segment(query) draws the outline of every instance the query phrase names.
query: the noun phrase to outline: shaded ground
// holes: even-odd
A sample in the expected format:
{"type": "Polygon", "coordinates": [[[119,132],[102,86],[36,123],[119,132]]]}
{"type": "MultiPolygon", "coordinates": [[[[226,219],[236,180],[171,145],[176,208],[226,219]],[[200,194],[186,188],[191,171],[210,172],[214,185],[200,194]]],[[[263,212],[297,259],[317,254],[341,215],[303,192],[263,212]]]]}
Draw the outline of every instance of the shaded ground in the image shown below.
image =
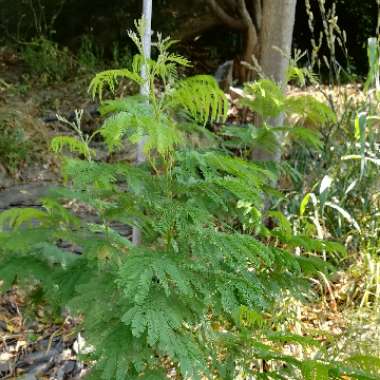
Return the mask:
{"type": "MultiPolygon", "coordinates": [[[[97,104],[86,91],[93,74],[88,73],[75,75],[75,80],[56,83],[45,83],[26,75],[26,69],[21,59],[11,51],[0,47],[0,134],[3,144],[0,143],[0,211],[13,207],[41,207],[40,198],[45,195],[49,188],[59,182],[59,161],[49,150],[50,139],[56,135],[71,134],[72,130],[57,120],[56,113],[72,121],[75,109],[83,109],[82,128],[86,131],[94,130],[100,123],[97,112],[97,104]]],[[[86,345],[77,328],[77,321],[66,315],[56,315],[37,299],[27,301],[21,292],[15,289],[0,297],[0,378],[29,380],[44,379],[64,380],[81,378],[87,371],[85,364],[78,360],[78,354],[86,351],[86,345]]],[[[74,212],[86,218],[93,217],[87,211],[70,204],[74,212]]],[[[98,159],[103,159],[107,154],[100,143],[95,147],[98,159]]],[[[130,231],[123,226],[113,226],[122,234],[128,235],[130,231]]],[[[125,152],[120,155],[129,159],[134,156],[134,152],[125,152]]],[[[122,86],[121,91],[128,91],[127,86],[122,86]]]]}
{"type": "Polygon", "coordinates": [[[44,307],[28,305],[15,289],[5,295],[0,300],[0,378],[32,380],[39,379],[52,379],[59,380],[80,378],[87,372],[84,364],[77,360],[78,353],[83,352],[84,346],[83,339],[76,329],[77,322],[67,315],[55,320],[44,307]]]}
{"type": "MultiPolygon", "coordinates": [[[[48,150],[49,142],[54,135],[68,133],[68,129],[56,121],[56,112],[70,119],[75,108],[90,110],[96,107],[86,92],[90,78],[88,74],[69,82],[48,85],[26,77],[24,63],[12,51],[0,48],[0,132],[3,140],[8,139],[0,148],[0,211],[14,206],[39,206],[38,199],[45,194],[48,188],[59,180],[58,160],[48,150]],[[8,149],[14,142],[14,149],[8,149]],[[25,147],[26,153],[21,152],[25,147]]],[[[84,365],[76,360],[77,354],[83,347],[83,340],[76,328],[77,322],[68,316],[54,316],[42,305],[38,306],[27,303],[21,294],[15,289],[0,298],[0,378],[33,380],[38,379],[54,379],[59,380],[80,378],[86,371],[84,365]]],[[[92,128],[97,124],[96,116],[86,111],[83,122],[88,128],[92,128]]]]}
{"type": "Polygon", "coordinates": [[[93,111],[96,105],[87,93],[87,88],[92,75],[86,74],[78,76],[74,80],[58,83],[45,84],[38,79],[32,79],[26,74],[24,65],[18,56],[4,48],[0,52],[0,132],[9,140],[8,147],[0,146],[0,190],[21,183],[54,181],[57,177],[57,160],[49,153],[48,144],[53,135],[69,133],[68,128],[56,121],[56,113],[71,119],[75,109],[85,109],[83,121],[84,128],[93,128],[97,121],[93,111]],[[12,151],[9,146],[13,144],[16,145],[12,151]],[[21,130],[24,136],[17,135],[21,130]],[[9,131],[15,131],[12,135],[9,131]]]}

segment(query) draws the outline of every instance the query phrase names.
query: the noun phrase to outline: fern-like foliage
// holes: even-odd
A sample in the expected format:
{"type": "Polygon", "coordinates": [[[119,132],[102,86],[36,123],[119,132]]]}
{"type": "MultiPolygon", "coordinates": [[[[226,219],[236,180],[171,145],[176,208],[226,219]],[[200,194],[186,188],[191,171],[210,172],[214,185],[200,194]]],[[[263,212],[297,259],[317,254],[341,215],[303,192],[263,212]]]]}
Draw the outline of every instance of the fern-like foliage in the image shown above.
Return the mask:
{"type": "MultiPolygon", "coordinates": [[[[101,100],[103,96],[104,87],[107,86],[113,94],[114,93],[119,80],[125,78],[133,81],[139,84],[143,84],[143,80],[137,72],[133,72],[127,69],[115,69],[113,70],[109,70],[98,73],[93,79],[90,84],[89,90],[94,98],[97,94],[101,100]]],[[[137,63],[137,59],[134,62],[134,67],[138,68],[141,66],[137,63]]]]}
{"type": "MultiPolygon", "coordinates": [[[[125,137],[133,143],[145,138],[150,161],[140,165],[96,162],[88,155],[90,139],[75,140],[59,139],[53,141],[53,148],[59,152],[65,143],[74,151],[83,155],[79,158],[65,158],[62,172],[68,186],[53,190],[43,201],[43,209],[17,209],[0,214],[0,277],[8,287],[15,280],[27,287],[39,283],[45,291],[46,297],[57,306],[67,307],[74,313],[82,315],[84,334],[95,350],[90,359],[95,364],[88,378],[99,380],[164,380],[169,370],[175,369],[179,378],[196,380],[211,379],[235,379],[243,369],[247,375],[261,376],[251,365],[256,358],[280,362],[291,377],[302,372],[306,380],[327,374],[318,361],[304,362],[278,351],[273,343],[281,341],[281,337],[270,334],[270,327],[264,332],[265,317],[285,291],[298,296],[307,292],[305,285],[308,275],[324,269],[323,263],[314,258],[311,251],[327,248],[324,244],[293,237],[286,225],[261,240],[254,230],[264,230],[260,210],[273,177],[270,171],[214,148],[198,150],[181,144],[184,126],[175,112],[182,111],[197,128],[209,121],[224,120],[227,106],[224,96],[209,77],[196,77],[172,83],[160,97],[152,91],[149,100],[133,97],[104,102],[100,110],[107,117],[100,131],[111,151],[121,146],[125,137]],[[134,247],[123,232],[115,228],[115,223],[126,227],[137,226],[142,232],[142,244],[134,247]],[[89,214],[86,218],[81,218],[63,206],[69,200],[85,207],[89,214]],[[273,238],[282,239],[290,249],[281,249],[271,244],[273,238]],[[247,211],[257,210],[256,217],[248,220],[250,228],[245,228],[247,211]],[[294,245],[305,247],[303,256],[295,255],[292,249],[294,245]]],[[[173,79],[173,64],[186,64],[182,58],[169,54],[150,63],[150,72],[156,72],[162,80],[173,79]]],[[[116,86],[115,80],[122,75],[138,82],[137,73],[119,71],[98,76],[90,88],[101,95],[103,85],[116,86]]],[[[333,379],[344,373],[364,380],[349,369],[332,370],[327,373],[333,379]]],[[[162,54],[170,44],[169,40],[159,39],[158,46],[162,54]]],[[[287,378],[280,371],[269,373],[267,378],[287,378]]],[[[289,335],[285,340],[304,342],[289,335]]]]}
{"type": "Polygon", "coordinates": [[[261,116],[265,118],[272,117],[276,117],[284,111],[286,98],[281,88],[272,81],[268,79],[264,79],[259,81],[251,83],[247,83],[244,88],[245,92],[245,97],[241,100],[241,104],[248,107],[261,116]]]}
{"type": "Polygon", "coordinates": [[[336,116],[329,106],[310,95],[296,95],[286,96],[281,88],[271,80],[265,79],[254,82],[245,84],[244,95],[240,103],[253,111],[259,116],[255,121],[259,121],[259,125],[250,125],[244,128],[244,133],[240,132],[232,131],[228,128],[223,132],[232,137],[232,141],[227,141],[227,146],[234,148],[239,148],[258,147],[269,152],[273,152],[278,151],[278,146],[280,142],[290,140],[300,144],[306,144],[310,147],[317,150],[321,150],[322,146],[318,126],[334,123],[336,120],[336,116]],[[282,114],[292,121],[291,125],[277,126],[273,124],[282,114]]]}
{"type": "Polygon", "coordinates": [[[169,107],[182,109],[196,121],[202,124],[206,124],[207,122],[224,121],[227,115],[228,105],[227,100],[218,85],[215,79],[209,76],[203,75],[200,75],[180,81],[177,85],[169,94],[165,106],[169,107]]]}
{"type": "Polygon", "coordinates": [[[269,79],[264,79],[256,82],[245,84],[245,95],[241,101],[242,104],[248,107],[265,119],[278,116],[282,113],[289,115],[296,114],[303,123],[308,122],[315,125],[319,123],[331,123],[335,121],[336,117],[334,113],[327,105],[310,95],[292,96],[286,96],[278,85],[269,79]]]}
{"type": "Polygon", "coordinates": [[[70,152],[78,154],[82,154],[86,159],[90,159],[95,153],[87,144],[79,140],[78,138],[70,136],[57,136],[52,139],[51,144],[51,148],[53,152],[57,153],[61,153],[66,146],[70,152]]]}
{"type": "MultiPolygon", "coordinates": [[[[148,157],[151,151],[155,149],[162,157],[173,151],[175,146],[181,142],[181,133],[171,120],[162,116],[158,118],[152,116],[146,113],[137,114],[130,109],[128,111],[119,113],[111,116],[106,120],[100,132],[110,149],[113,150],[122,146],[123,138],[127,138],[130,142],[135,144],[145,136],[146,138],[144,148],[144,152],[148,157]]],[[[128,103],[127,99],[124,106],[128,107],[128,103]]]]}
{"type": "MultiPolygon", "coordinates": [[[[226,119],[228,105],[227,100],[214,78],[206,75],[200,75],[178,81],[178,66],[190,66],[189,60],[167,50],[176,42],[158,35],[158,41],[152,45],[158,49],[158,56],[156,60],[148,59],[143,56],[140,38],[142,23],[136,23],[137,32],[130,32],[130,36],[141,53],[133,58],[132,70],[122,69],[105,71],[97,74],[90,84],[89,90],[95,98],[96,94],[102,100],[104,88],[108,88],[114,93],[118,80],[124,78],[129,79],[140,85],[144,82],[140,74],[143,64],[147,72],[146,76],[152,88],[147,99],[157,120],[161,113],[169,113],[173,115],[181,111],[195,121],[203,125],[209,122],[222,121],[226,119]],[[154,82],[160,80],[165,90],[158,95],[154,90],[154,82]]],[[[137,102],[129,103],[134,100],[127,99],[128,104],[123,105],[123,100],[108,102],[102,107],[102,111],[106,113],[129,109],[128,112],[133,113],[137,111],[137,102]]],[[[142,114],[145,114],[149,107],[145,107],[142,114]]]]}

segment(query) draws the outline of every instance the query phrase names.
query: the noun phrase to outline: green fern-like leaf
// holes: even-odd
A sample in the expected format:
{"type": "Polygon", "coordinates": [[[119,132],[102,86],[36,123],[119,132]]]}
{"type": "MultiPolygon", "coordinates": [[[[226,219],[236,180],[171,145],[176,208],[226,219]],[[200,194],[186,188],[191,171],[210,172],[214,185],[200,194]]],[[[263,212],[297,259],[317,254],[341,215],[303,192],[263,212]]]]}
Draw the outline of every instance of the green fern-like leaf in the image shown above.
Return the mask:
{"type": "Polygon", "coordinates": [[[280,87],[271,80],[264,79],[256,82],[246,84],[244,88],[245,97],[242,97],[241,104],[248,107],[260,115],[265,118],[278,116],[285,110],[285,97],[280,87]]]}
{"type": "Polygon", "coordinates": [[[305,121],[315,125],[330,123],[336,122],[336,117],[334,113],[328,105],[319,101],[312,96],[308,95],[303,96],[290,96],[286,98],[285,105],[285,109],[288,114],[294,113],[302,117],[305,121]]]}
{"type": "Polygon", "coordinates": [[[206,75],[199,75],[181,81],[172,92],[168,96],[166,107],[183,109],[190,117],[201,124],[205,124],[208,122],[222,121],[226,119],[228,108],[228,103],[224,93],[220,90],[218,85],[214,78],[206,75]]]}
{"type": "Polygon", "coordinates": [[[16,208],[3,211],[0,215],[0,231],[4,231],[4,229],[8,228],[12,228],[17,229],[23,225],[30,225],[34,223],[44,223],[47,219],[47,215],[44,211],[34,208],[16,208]]]}
{"type": "Polygon", "coordinates": [[[130,97],[120,99],[108,100],[102,102],[99,108],[99,112],[104,116],[111,114],[122,112],[127,112],[132,115],[137,116],[143,115],[146,116],[153,116],[153,110],[152,108],[141,95],[128,96],[130,97]]]}
{"type": "Polygon", "coordinates": [[[135,121],[133,116],[127,112],[120,112],[115,115],[110,116],[104,123],[100,131],[106,143],[109,150],[112,151],[122,146],[122,142],[124,137],[131,128],[135,127],[135,121]]]}
{"type": "Polygon", "coordinates": [[[87,159],[89,159],[96,154],[88,145],[88,144],[82,141],[75,137],[67,136],[57,136],[52,139],[51,144],[51,149],[56,153],[60,153],[66,146],[70,152],[77,153],[83,155],[87,159]]]}
{"type": "Polygon", "coordinates": [[[90,84],[89,91],[92,95],[94,99],[97,95],[101,100],[103,96],[104,87],[108,87],[112,93],[114,93],[119,79],[129,79],[141,85],[143,81],[141,77],[137,72],[133,72],[127,69],[117,69],[113,70],[109,70],[98,73],[93,79],[90,84]]]}
{"type": "Polygon", "coordinates": [[[357,368],[371,374],[371,375],[380,377],[380,358],[367,355],[353,355],[346,361],[349,365],[357,368]]]}
{"type": "Polygon", "coordinates": [[[315,361],[304,360],[302,364],[301,368],[304,379],[305,380],[329,380],[329,369],[326,363],[322,363],[315,361]]]}

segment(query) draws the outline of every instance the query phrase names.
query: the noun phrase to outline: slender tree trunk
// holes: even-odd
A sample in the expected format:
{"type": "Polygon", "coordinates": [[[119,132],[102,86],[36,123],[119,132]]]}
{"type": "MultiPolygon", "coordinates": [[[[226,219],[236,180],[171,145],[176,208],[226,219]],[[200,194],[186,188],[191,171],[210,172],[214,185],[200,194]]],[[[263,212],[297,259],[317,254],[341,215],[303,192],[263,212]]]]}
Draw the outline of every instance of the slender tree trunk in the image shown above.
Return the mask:
{"type": "MultiPolygon", "coordinates": [[[[145,29],[142,42],[143,46],[143,54],[145,59],[149,59],[151,54],[151,36],[152,32],[151,28],[152,12],[152,0],[143,0],[143,11],[142,16],[144,23],[145,29]]],[[[141,85],[140,94],[146,97],[148,102],[150,90],[150,84],[148,78],[147,64],[143,64],[141,72],[141,75],[145,82],[141,85]]],[[[144,162],[146,158],[145,159],[144,150],[145,140],[144,138],[138,143],[137,150],[137,154],[136,161],[138,164],[144,162]]],[[[132,236],[132,240],[135,245],[139,245],[141,242],[141,231],[137,227],[133,227],[132,236]]]]}
{"type": "Polygon", "coordinates": [[[264,74],[282,85],[285,83],[287,67],[288,67],[288,59],[291,53],[291,48],[294,25],[295,20],[296,0],[265,0],[263,10],[263,21],[260,38],[261,51],[260,62],[264,74]]]}
{"type": "MultiPolygon", "coordinates": [[[[277,82],[280,86],[284,87],[286,83],[286,75],[290,56],[295,17],[296,4],[297,0],[265,0],[263,4],[263,8],[262,27],[260,33],[260,44],[261,48],[260,59],[260,66],[265,76],[277,82]]],[[[255,149],[252,155],[252,159],[267,161],[279,161],[281,157],[281,146],[279,137],[276,151],[268,151],[264,149],[255,149]]],[[[284,118],[282,115],[269,121],[272,126],[282,126],[284,118]]]]}

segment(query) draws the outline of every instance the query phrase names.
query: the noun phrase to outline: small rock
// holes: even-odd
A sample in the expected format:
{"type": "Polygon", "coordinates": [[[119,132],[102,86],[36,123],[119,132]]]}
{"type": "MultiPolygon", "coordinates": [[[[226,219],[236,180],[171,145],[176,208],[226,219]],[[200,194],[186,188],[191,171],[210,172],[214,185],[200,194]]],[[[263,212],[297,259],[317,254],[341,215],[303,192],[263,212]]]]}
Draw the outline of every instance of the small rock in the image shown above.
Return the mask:
{"type": "Polygon", "coordinates": [[[56,376],[57,380],[63,380],[67,378],[68,378],[68,376],[72,374],[76,368],[77,364],[76,361],[72,360],[68,360],[70,361],[66,361],[63,366],[60,367],[58,371],[56,376]]]}
{"type": "Polygon", "coordinates": [[[22,380],[38,380],[34,374],[27,374],[23,376],[19,379],[22,380]]]}
{"type": "Polygon", "coordinates": [[[10,364],[7,362],[0,362],[0,378],[1,378],[10,371],[11,367],[10,369],[10,364]]]}
{"type": "Polygon", "coordinates": [[[94,347],[90,345],[87,345],[86,341],[85,340],[81,335],[79,332],[77,340],[74,342],[73,346],[73,350],[74,350],[76,354],[88,354],[94,352],[94,347]]]}

